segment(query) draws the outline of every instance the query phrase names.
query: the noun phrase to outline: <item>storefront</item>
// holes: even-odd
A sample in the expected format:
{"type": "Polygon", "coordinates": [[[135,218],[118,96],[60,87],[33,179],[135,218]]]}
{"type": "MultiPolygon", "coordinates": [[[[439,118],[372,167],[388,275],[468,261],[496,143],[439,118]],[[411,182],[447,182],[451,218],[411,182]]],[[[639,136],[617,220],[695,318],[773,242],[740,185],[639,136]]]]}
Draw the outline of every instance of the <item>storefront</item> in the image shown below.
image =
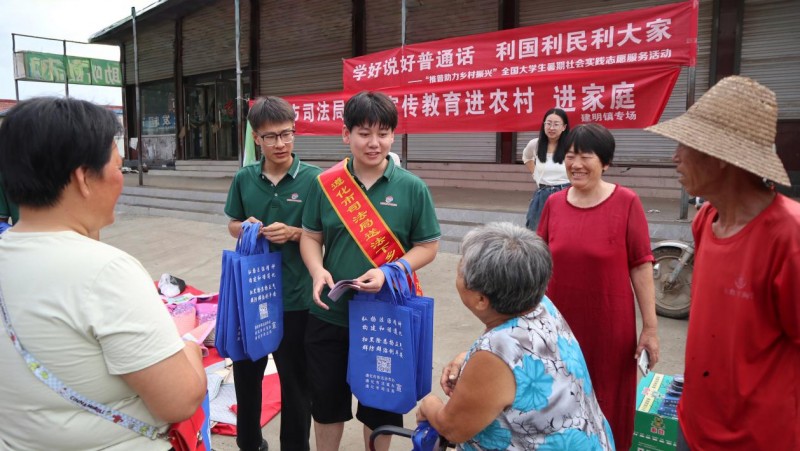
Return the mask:
{"type": "MultiPolygon", "coordinates": [[[[234,0],[167,0],[141,13],[138,23],[139,79],[142,88],[143,138],[146,158],[229,160],[238,157],[235,116],[236,102],[234,0]]],[[[307,0],[302,2],[240,0],[241,45],[240,52],[244,99],[259,95],[292,95],[342,90],[342,59],[401,46],[402,19],[400,2],[393,0],[307,0]]],[[[800,3],[774,0],[699,0],[698,53],[693,86],[689,86],[690,70],[684,67],[662,118],[676,117],[685,110],[689,88],[699,98],[715,80],[733,72],[756,77],[778,93],[783,133],[795,133],[800,116],[800,37],[795,25],[800,17],[800,3]],[[732,54],[737,63],[733,68],[724,65],[732,54]]],[[[522,26],[535,25],[665,4],[674,0],[548,0],[544,1],[492,0],[408,0],[405,24],[406,44],[410,44],[522,26]]],[[[531,118],[531,131],[515,133],[473,133],[417,134],[407,136],[409,162],[519,163],[523,146],[538,132],[539,118],[531,118]]],[[[670,166],[674,143],[640,130],[613,130],[618,142],[617,163],[628,166],[670,166]]],[[[119,43],[124,47],[129,131],[133,129],[133,47],[130,21],[123,21],[93,36],[92,42],[119,43]]],[[[297,143],[308,160],[336,160],[347,152],[338,136],[298,136],[297,143]]],[[[779,153],[800,171],[800,154],[779,139],[779,153]]]]}

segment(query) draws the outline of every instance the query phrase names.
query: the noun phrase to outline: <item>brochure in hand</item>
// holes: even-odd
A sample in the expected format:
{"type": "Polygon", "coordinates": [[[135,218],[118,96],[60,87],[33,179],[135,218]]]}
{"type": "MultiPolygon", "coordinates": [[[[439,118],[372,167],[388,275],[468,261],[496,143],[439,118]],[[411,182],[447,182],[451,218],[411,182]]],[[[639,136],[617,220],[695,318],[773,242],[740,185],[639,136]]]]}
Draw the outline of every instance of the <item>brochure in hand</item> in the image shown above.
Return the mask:
{"type": "Polygon", "coordinates": [[[328,296],[331,300],[335,302],[349,289],[356,289],[357,286],[354,279],[347,279],[345,280],[341,280],[335,284],[328,294],[328,296]]]}

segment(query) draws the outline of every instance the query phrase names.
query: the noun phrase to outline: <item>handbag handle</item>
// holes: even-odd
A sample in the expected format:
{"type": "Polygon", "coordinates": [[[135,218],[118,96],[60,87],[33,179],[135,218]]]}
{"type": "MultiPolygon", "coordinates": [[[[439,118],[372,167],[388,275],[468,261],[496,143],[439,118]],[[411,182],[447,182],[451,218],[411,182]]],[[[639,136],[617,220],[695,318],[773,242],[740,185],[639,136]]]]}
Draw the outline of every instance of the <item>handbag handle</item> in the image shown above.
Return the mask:
{"type": "Polygon", "coordinates": [[[258,254],[266,254],[270,253],[269,247],[270,241],[260,233],[261,225],[253,230],[252,243],[252,250],[251,255],[258,254]]]}
{"type": "Polygon", "coordinates": [[[396,278],[396,266],[389,264],[385,264],[378,267],[383,273],[385,277],[385,281],[379,293],[385,294],[390,299],[392,304],[397,305],[402,305],[402,293],[398,289],[396,278]]]}
{"type": "Polygon", "coordinates": [[[385,265],[389,267],[393,274],[393,280],[397,288],[401,300],[403,301],[412,297],[416,292],[416,287],[410,274],[413,274],[409,263],[405,259],[400,259],[396,261],[385,265]]]}
{"type": "Polygon", "coordinates": [[[237,254],[244,255],[249,255],[246,251],[246,246],[248,246],[249,237],[250,229],[253,224],[246,221],[241,223],[241,231],[237,240],[235,251],[237,254]]]}
{"type": "Polygon", "coordinates": [[[254,223],[244,221],[242,224],[242,230],[237,241],[236,252],[239,254],[244,256],[269,253],[269,241],[260,234],[260,230],[263,226],[262,222],[254,223]]]}

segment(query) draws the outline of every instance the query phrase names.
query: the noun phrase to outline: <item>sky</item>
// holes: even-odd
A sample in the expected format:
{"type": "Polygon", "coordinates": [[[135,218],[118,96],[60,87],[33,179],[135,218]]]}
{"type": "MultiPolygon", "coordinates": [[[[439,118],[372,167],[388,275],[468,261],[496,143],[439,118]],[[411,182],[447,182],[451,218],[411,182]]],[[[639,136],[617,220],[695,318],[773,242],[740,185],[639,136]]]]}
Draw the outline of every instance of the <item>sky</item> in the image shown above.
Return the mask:
{"type": "MultiPolygon", "coordinates": [[[[23,50],[63,54],[63,44],[60,40],[87,42],[90,36],[122,19],[131,17],[131,6],[139,12],[157,0],[0,0],[0,99],[15,99],[12,33],[56,39],[60,41],[52,41],[16,36],[16,51],[23,50]]],[[[70,96],[95,102],[101,104],[122,105],[122,88],[82,86],[70,84],[70,96]]],[[[119,60],[119,48],[115,46],[77,44],[67,42],[67,55],[102,58],[109,60],[119,60]]],[[[19,100],[44,95],[65,96],[64,84],[19,81],[19,100]]]]}

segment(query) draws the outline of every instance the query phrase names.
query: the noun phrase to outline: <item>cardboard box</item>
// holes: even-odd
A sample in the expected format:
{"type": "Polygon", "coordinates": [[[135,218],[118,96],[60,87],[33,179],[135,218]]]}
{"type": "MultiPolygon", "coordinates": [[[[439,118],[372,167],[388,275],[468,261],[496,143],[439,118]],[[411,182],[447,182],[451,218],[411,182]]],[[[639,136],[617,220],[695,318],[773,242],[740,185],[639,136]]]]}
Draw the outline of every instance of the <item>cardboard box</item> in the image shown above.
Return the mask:
{"type": "Polygon", "coordinates": [[[678,421],[676,416],[672,415],[659,414],[659,410],[664,403],[667,391],[673,380],[673,376],[650,372],[647,377],[642,378],[637,387],[637,398],[633,442],[631,451],[668,451],[675,450],[678,427],[678,421]]]}

